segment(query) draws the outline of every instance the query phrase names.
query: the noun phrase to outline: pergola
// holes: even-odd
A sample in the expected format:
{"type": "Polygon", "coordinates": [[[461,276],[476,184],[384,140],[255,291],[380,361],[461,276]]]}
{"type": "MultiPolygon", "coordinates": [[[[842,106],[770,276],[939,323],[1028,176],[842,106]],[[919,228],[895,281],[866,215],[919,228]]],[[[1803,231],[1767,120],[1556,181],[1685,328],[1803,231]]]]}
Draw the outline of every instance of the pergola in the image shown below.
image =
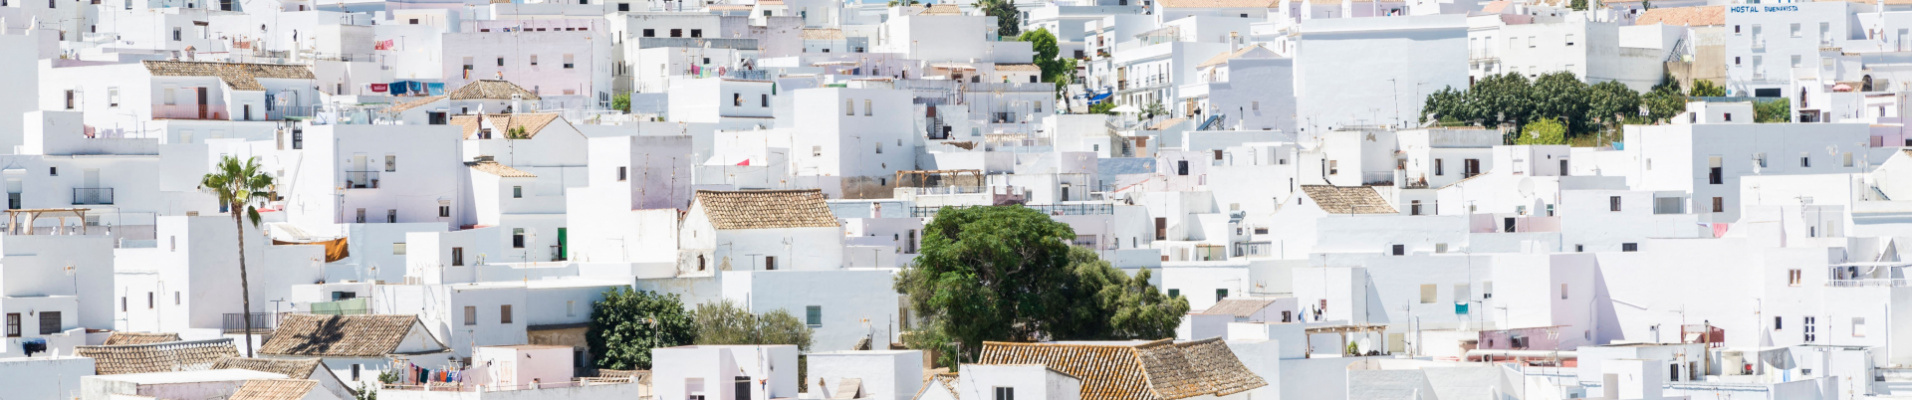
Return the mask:
{"type": "Polygon", "coordinates": [[[33,234],[34,221],[43,216],[50,216],[59,218],[59,225],[54,232],[58,233],[66,228],[66,218],[72,217],[81,219],[81,234],[86,234],[87,229],[84,222],[86,212],[90,210],[86,208],[41,208],[37,209],[12,209],[6,210],[10,227],[8,233],[16,235],[29,235],[33,234]],[[22,215],[26,216],[24,223],[19,219],[22,215]],[[25,232],[20,231],[24,225],[25,232]]]}
{"type": "Polygon", "coordinates": [[[895,181],[897,187],[918,187],[983,186],[984,178],[981,170],[971,169],[960,169],[956,170],[905,170],[896,172],[895,181]]]}
{"type": "Polygon", "coordinates": [[[1308,347],[1312,354],[1312,336],[1316,334],[1339,334],[1341,338],[1341,342],[1337,348],[1345,348],[1349,342],[1348,337],[1349,334],[1369,334],[1379,332],[1386,332],[1387,326],[1383,324],[1341,324],[1339,325],[1329,325],[1309,327],[1305,328],[1305,335],[1308,339],[1308,347]]]}

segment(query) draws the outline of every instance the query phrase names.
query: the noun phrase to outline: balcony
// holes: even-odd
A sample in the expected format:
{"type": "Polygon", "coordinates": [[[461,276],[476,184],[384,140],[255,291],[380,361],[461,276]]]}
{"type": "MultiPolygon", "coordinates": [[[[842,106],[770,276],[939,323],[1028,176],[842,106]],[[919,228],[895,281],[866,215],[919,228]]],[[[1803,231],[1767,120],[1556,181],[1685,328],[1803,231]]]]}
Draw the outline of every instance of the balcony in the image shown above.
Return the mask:
{"type": "MultiPolygon", "coordinates": [[[[256,334],[269,334],[275,330],[279,315],[272,313],[262,313],[251,313],[251,333],[256,334]]],[[[248,314],[242,313],[224,313],[222,321],[222,334],[242,334],[246,333],[245,321],[248,314]]]]}
{"type": "Polygon", "coordinates": [[[73,188],[72,205],[110,205],[114,204],[114,193],[112,188],[73,188]]]}
{"type": "MultiPolygon", "coordinates": [[[[1058,205],[1023,205],[1023,207],[1035,210],[1042,213],[1053,216],[1078,215],[1112,215],[1114,211],[1114,206],[1110,204],[1060,204],[1058,205]]],[[[946,207],[913,207],[911,216],[915,218],[932,218],[943,208],[967,208],[963,206],[948,206],[946,207]]]]}
{"type": "Polygon", "coordinates": [[[380,175],[380,171],[345,171],[346,182],[344,187],[348,189],[374,189],[379,187],[380,175]]]}

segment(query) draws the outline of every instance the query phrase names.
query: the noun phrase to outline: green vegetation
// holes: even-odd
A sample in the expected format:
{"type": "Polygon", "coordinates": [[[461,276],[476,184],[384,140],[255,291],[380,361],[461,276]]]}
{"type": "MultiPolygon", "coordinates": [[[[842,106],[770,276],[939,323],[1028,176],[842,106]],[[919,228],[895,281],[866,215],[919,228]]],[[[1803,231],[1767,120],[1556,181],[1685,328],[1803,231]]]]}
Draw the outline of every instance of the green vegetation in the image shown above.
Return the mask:
{"type": "Polygon", "coordinates": [[[1525,124],[1513,143],[1519,145],[1556,145],[1567,144],[1566,127],[1558,121],[1551,119],[1544,119],[1525,124]]]}
{"type": "Polygon", "coordinates": [[[922,255],[896,278],[896,288],[908,298],[909,307],[923,322],[904,337],[909,347],[937,351],[939,364],[950,365],[975,360],[983,341],[1154,339],[1169,337],[1189,307],[1186,299],[1166,297],[1148,283],[1150,276],[1146,271],[1132,278],[1099,259],[1093,251],[1069,245],[1076,235],[1068,225],[1054,221],[1040,212],[1020,206],[944,208],[924,231],[922,255]]]}
{"type": "MultiPolygon", "coordinates": [[[[1591,143],[1577,138],[1616,131],[1621,124],[1661,121],[1683,111],[1688,98],[1676,81],[1667,80],[1643,95],[1618,82],[1610,81],[1588,85],[1567,71],[1543,75],[1531,82],[1519,74],[1494,75],[1479,80],[1470,88],[1461,91],[1450,87],[1428,94],[1421,115],[1423,123],[1434,117],[1440,126],[1473,125],[1492,127],[1508,125],[1524,128],[1537,121],[1550,120],[1566,129],[1563,143],[1591,143]],[[1638,115],[1643,105],[1647,110],[1647,116],[1638,115]]],[[[1702,80],[1695,92],[1723,95],[1723,89],[1702,80]]]]}
{"type": "Polygon", "coordinates": [[[1116,114],[1112,111],[1116,106],[1113,101],[1105,101],[1094,104],[1089,107],[1089,114],[1106,114],[1112,115],[1116,114]]]}
{"type": "Polygon", "coordinates": [[[621,111],[625,113],[629,113],[631,108],[631,97],[629,93],[620,93],[613,97],[612,104],[612,108],[621,111]]]}
{"type": "Polygon", "coordinates": [[[652,349],[690,344],[694,342],[696,332],[692,319],[677,295],[619,288],[606,292],[604,299],[595,303],[591,313],[586,342],[598,355],[595,363],[598,368],[620,370],[647,370],[652,368],[652,349]]]}
{"type": "Polygon", "coordinates": [[[1702,79],[1694,82],[1694,87],[1689,91],[1688,95],[1694,97],[1723,97],[1727,95],[1725,89],[1709,80],[1702,79]]]}
{"type": "Polygon", "coordinates": [[[985,15],[997,18],[998,26],[997,33],[1000,38],[1013,38],[1019,34],[1020,22],[1020,15],[1012,0],[979,0],[974,6],[984,11],[985,15]]]}
{"type": "Polygon", "coordinates": [[[1754,106],[1755,110],[1755,121],[1759,123],[1783,123],[1790,122],[1791,116],[1789,100],[1781,98],[1773,100],[1756,102],[1754,106]]]}

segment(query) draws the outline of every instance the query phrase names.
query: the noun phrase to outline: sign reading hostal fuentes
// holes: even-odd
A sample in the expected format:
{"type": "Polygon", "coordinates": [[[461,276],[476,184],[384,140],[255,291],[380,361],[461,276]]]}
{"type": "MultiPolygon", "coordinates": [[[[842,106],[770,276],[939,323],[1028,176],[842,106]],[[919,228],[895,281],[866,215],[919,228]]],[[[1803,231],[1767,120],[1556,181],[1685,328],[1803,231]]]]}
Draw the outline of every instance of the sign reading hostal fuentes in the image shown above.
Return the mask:
{"type": "Polygon", "coordinates": [[[1728,8],[1731,13],[1758,13],[1787,12],[1798,11],[1798,6],[1759,6],[1745,5],[1743,6],[1734,6],[1728,8]]]}

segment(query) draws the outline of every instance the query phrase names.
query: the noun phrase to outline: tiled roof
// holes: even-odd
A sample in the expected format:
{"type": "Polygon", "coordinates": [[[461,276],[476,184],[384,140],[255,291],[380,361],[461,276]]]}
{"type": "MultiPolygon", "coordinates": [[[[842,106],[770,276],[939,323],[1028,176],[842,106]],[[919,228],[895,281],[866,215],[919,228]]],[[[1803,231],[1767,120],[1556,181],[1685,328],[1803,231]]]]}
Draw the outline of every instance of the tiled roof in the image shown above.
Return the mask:
{"type": "Polygon", "coordinates": [[[453,100],[511,100],[511,94],[518,94],[522,100],[536,100],[540,98],[536,94],[508,81],[486,79],[471,82],[446,95],[453,100]]]}
{"type": "Polygon", "coordinates": [[[835,227],[839,225],[825,202],[822,192],[816,189],[772,190],[722,191],[700,190],[696,192],[696,199],[715,228],[719,230],[792,228],[807,227],[835,227]]]}
{"type": "MultiPolygon", "coordinates": [[[[520,139],[532,139],[551,124],[562,119],[559,113],[513,113],[511,114],[485,114],[484,117],[494,129],[492,133],[492,138],[505,138],[513,128],[523,128],[526,136],[520,139]]],[[[477,116],[469,115],[459,115],[450,118],[449,124],[461,126],[464,139],[474,139],[481,126],[477,116]]]]}
{"type": "Polygon", "coordinates": [[[1272,8],[1280,0],[1164,0],[1160,2],[1163,8],[1272,8]]]}
{"type": "Polygon", "coordinates": [[[234,90],[253,91],[265,90],[264,86],[258,82],[258,78],[301,79],[315,79],[313,72],[305,66],[294,65],[170,61],[158,61],[148,60],[142,62],[153,76],[207,76],[218,77],[234,90]]]}
{"type": "Polygon", "coordinates": [[[219,360],[228,357],[235,357],[239,354],[231,339],[212,339],[195,341],[182,341],[148,344],[87,346],[76,346],[76,355],[95,359],[96,374],[105,375],[207,370],[219,360]]]}
{"type": "Polygon", "coordinates": [[[1023,64],[995,64],[995,70],[1000,71],[1013,71],[1036,72],[1040,72],[1040,67],[1034,64],[1023,63],[1023,64]]]}
{"type": "MultiPolygon", "coordinates": [[[[1268,51],[1259,44],[1249,46],[1230,52],[1225,52],[1217,55],[1198,65],[1198,68],[1206,68],[1212,66],[1224,64],[1229,60],[1239,58],[1257,50],[1268,51]]],[[[1271,50],[1267,53],[1273,54],[1271,50]]]]}
{"type": "Polygon", "coordinates": [[[1725,24],[1725,6],[1710,6],[1677,7],[1671,8],[1655,8],[1644,11],[1636,20],[1635,25],[1649,25],[1657,23],[1669,25],[1694,26],[1720,26],[1725,24]]]}
{"type": "Polygon", "coordinates": [[[482,161],[469,164],[470,168],[475,171],[483,172],[502,177],[521,177],[536,178],[535,174],[521,170],[492,161],[482,161]]]}
{"type": "Polygon", "coordinates": [[[1388,214],[1399,213],[1393,207],[1372,188],[1364,186],[1350,187],[1340,187],[1324,185],[1303,185],[1302,187],[1307,196],[1315,201],[1322,210],[1335,214],[1388,214]]]}
{"type": "Polygon", "coordinates": [[[1486,14],[1500,14],[1512,3],[1507,0],[1500,0],[1487,3],[1482,12],[1486,14]]]}
{"type": "Polygon", "coordinates": [[[393,354],[417,322],[416,315],[330,315],[292,314],[284,317],[275,333],[261,347],[257,353],[272,355],[358,357],[372,357],[393,354]]]}
{"type": "Polygon", "coordinates": [[[112,332],[103,345],[127,345],[160,343],[180,341],[180,336],[176,333],[155,333],[133,332],[112,332]]]}
{"type": "Polygon", "coordinates": [[[845,36],[841,29],[803,29],[801,33],[801,39],[806,40],[844,40],[845,36]]]}
{"type": "Polygon", "coordinates": [[[962,15],[961,8],[954,4],[933,4],[926,7],[928,8],[919,15],[962,15]]]}
{"type": "Polygon", "coordinates": [[[1010,364],[1038,364],[1081,379],[1081,400],[1172,400],[1207,395],[1223,396],[1265,386],[1266,382],[1245,368],[1218,338],[1178,344],[1165,339],[1132,346],[1120,345],[1058,344],[985,342],[979,364],[993,365],[1010,364]]]}
{"type": "Polygon", "coordinates": [[[1275,301],[1271,299],[1243,298],[1232,298],[1219,301],[1200,313],[1206,315],[1232,315],[1238,317],[1249,317],[1267,307],[1275,301]]]}
{"type": "Polygon", "coordinates": [[[318,381],[303,379],[255,379],[244,382],[227,400],[297,400],[302,399],[311,391],[318,386],[318,381]]]}
{"type": "Polygon", "coordinates": [[[388,108],[386,112],[401,112],[435,103],[445,99],[449,96],[443,95],[439,95],[420,98],[419,99],[394,105],[388,108]]]}
{"type": "Polygon", "coordinates": [[[320,359],[316,358],[294,359],[269,359],[236,357],[222,358],[212,365],[212,369],[241,369],[282,374],[292,378],[309,378],[320,364],[320,359]]]}

